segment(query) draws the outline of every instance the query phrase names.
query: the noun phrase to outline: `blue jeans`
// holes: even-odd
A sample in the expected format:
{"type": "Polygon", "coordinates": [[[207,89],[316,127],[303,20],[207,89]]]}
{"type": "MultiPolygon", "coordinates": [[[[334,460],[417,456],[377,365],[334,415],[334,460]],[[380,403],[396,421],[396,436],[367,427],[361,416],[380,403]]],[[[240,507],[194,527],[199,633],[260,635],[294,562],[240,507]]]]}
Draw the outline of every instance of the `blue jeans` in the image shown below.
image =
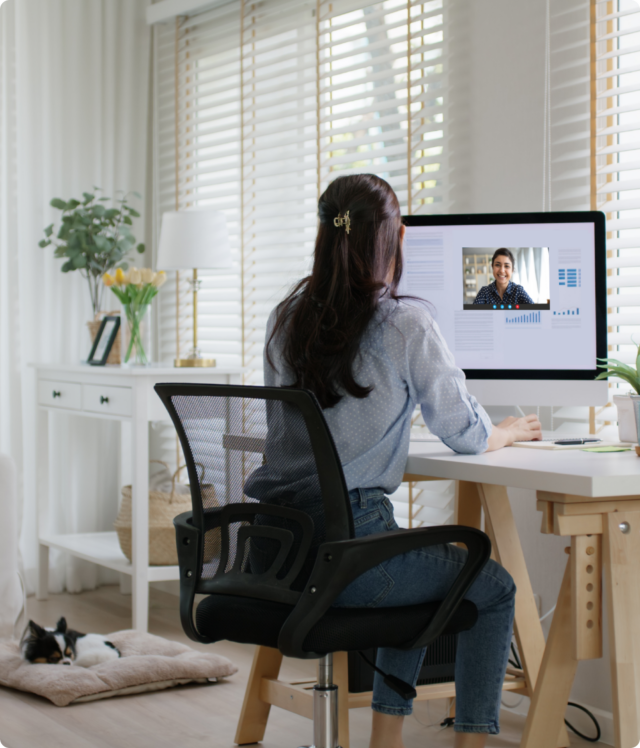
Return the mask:
{"type": "MultiPolygon", "coordinates": [[[[498,734],[499,730],[499,714],[503,680],[507,664],[511,639],[516,588],[509,572],[490,559],[466,596],[478,608],[478,620],[473,628],[458,635],[457,653],[455,666],[456,704],[455,730],[459,732],[498,734]]],[[[335,602],[335,607],[388,607],[410,605],[443,599],[464,564],[467,551],[454,545],[444,544],[408,552],[393,558],[366,572],[347,587],[335,602]]],[[[356,537],[397,529],[392,506],[381,488],[354,489],[349,492],[356,537]]],[[[404,650],[380,648],[377,655],[377,666],[387,673],[392,674],[415,686],[426,650],[404,650]]],[[[405,700],[385,685],[382,678],[376,673],[374,679],[372,709],[389,715],[409,715],[412,711],[412,702],[405,700]]]]}

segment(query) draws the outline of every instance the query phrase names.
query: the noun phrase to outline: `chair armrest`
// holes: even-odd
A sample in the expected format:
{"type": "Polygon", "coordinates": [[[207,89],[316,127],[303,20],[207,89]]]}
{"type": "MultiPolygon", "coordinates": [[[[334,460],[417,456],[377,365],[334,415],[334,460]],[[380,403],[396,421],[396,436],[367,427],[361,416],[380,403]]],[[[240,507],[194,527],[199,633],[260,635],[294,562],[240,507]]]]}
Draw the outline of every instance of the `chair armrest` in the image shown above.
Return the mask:
{"type": "Polygon", "coordinates": [[[203,643],[210,643],[211,640],[199,634],[194,624],[193,615],[193,606],[200,577],[203,554],[203,535],[199,529],[192,524],[193,512],[189,511],[176,516],[173,521],[176,532],[177,551],[180,574],[180,616],[182,625],[185,632],[192,640],[203,643]]]}
{"type": "Polygon", "coordinates": [[[208,643],[212,641],[198,632],[193,619],[193,607],[196,594],[228,594],[269,600],[294,607],[302,594],[290,588],[300,572],[312,542],[313,521],[307,514],[291,507],[279,507],[254,503],[241,503],[205,511],[200,519],[202,530],[194,522],[193,512],[186,512],[175,517],[173,521],[175,529],[180,577],[180,612],[181,622],[186,634],[194,641],[208,643]],[[245,527],[238,531],[238,543],[244,550],[246,541],[257,536],[272,538],[280,544],[280,548],[269,569],[261,573],[247,574],[242,567],[244,552],[230,554],[230,545],[228,528],[231,521],[241,521],[250,524],[251,533],[245,527]],[[251,523],[257,514],[284,518],[297,522],[301,533],[300,543],[290,567],[284,575],[280,574],[294,542],[294,534],[286,529],[265,526],[257,527],[251,523]],[[202,580],[205,533],[217,527],[221,528],[221,545],[216,574],[211,578],[202,580]],[[227,569],[229,560],[233,562],[233,568],[227,569]]]}
{"type": "Polygon", "coordinates": [[[467,547],[468,556],[461,570],[428,626],[407,648],[420,648],[429,644],[441,634],[471,586],[490,557],[491,543],[486,534],[476,529],[460,526],[442,526],[410,530],[400,530],[374,534],[356,539],[326,543],[320,546],[316,562],[305,591],[280,632],[278,647],[285,655],[303,658],[319,656],[302,650],[303,642],[311,629],[330,607],[341,592],[353,581],[363,573],[389,559],[415,549],[453,542],[461,542],[467,547]]]}

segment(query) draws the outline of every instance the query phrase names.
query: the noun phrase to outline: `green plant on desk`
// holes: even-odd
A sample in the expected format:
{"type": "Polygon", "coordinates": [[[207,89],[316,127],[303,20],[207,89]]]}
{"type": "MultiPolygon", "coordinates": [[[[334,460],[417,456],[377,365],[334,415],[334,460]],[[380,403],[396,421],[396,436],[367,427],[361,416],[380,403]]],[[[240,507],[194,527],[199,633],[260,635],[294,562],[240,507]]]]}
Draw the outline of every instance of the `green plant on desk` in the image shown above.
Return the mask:
{"type": "Polygon", "coordinates": [[[640,394],[640,347],[638,347],[635,368],[616,359],[612,358],[608,358],[596,359],[604,363],[598,364],[597,368],[606,369],[596,377],[596,380],[605,379],[611,377],[616,377],[629,383],[633,388],[636,394],[640,394]]]}

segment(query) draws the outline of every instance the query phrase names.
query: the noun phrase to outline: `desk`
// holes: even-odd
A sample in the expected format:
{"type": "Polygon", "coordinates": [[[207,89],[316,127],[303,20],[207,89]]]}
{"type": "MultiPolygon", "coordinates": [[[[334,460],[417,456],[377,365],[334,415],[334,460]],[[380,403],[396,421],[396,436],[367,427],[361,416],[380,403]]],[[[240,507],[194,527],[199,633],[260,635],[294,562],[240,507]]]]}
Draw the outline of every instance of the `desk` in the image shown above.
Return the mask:
{"type": "Polygon", "coordinates": [[[635,748],[640,740],[640,599],[637,577],[640,566],[640,460],[634,452],[594,454],[576,450],[559,451],[513,448],[475,456],[456,455],[441,444],[413,443],[405,469],[411,480],[457,479],[456,501],[457,523],[480,527],[481,509],[485,512],[485,529],[492,541],[495,557],[513,576],[517,586],[515,629],[528,690],[533,696],[522,740],[521,748],[551,748],[568,744],[562,719],[579,660],[602,657],[602,606],[606,605],[608,617],[615,748],[635,748]],[[534,489],[542,515],[542,532],[571,537],[571,549],[546,647],[521,546],[505,486],[534,489]],[[603,601],[602,577],[606,580],[606,597],[603,601]]]}
{"type": "MultiPolygon", "coordinates": [[[[132,627],[146,632],[148,624],[149,582],[179,580],[179,566],[152,566],[148,565],[149,519],[149,447],[148,426],[151,421],[169,421],[168,414],[152,387],[158,382],[175,382],[231,384],[240,382],[241,370],[228,368],[196,369],[176,369],[172,367],[136,367],[38,364],[36,368],[38,415],[35,464],[39,466],[37,491],[39,559],[37,599],[46,599],[48,592],[49,548],[53,547],[121,573],[121,579],[130,581],[132,592],[132,627]],[[49,531],[48,515],[49,469],[49,413],[58,413],[119,421],[121,425],[121,483],[132,482],[132,563],[128,561],[120,549],[116,532],[84,533],[61,535],[52,535],[49,531]]],[[[126,581],[122,586],[126,590],[130,586],[126,581]]]]}

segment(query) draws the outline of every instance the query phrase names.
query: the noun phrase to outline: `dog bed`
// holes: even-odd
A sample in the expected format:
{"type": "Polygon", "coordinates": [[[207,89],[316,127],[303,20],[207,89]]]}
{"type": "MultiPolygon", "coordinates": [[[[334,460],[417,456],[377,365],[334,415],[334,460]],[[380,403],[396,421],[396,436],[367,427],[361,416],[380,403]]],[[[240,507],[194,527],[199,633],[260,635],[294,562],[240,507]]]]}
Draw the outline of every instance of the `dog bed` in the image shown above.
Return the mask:
{"type": "Polygon", "coordinates": [[[123,630],[106,636],[120,651],[122,657],[87,668],[72,666],[28,663],[21,656],[18,643],[14,641],[0,643],[0,685],[43,696],[58,706],[62,706],[116,696],[159,690],[188,683],[205,683],[234,674],[238,669],[231,661],[217,654],[198,652],[183,644],[152,635],[131,630],[123,630]]]}

